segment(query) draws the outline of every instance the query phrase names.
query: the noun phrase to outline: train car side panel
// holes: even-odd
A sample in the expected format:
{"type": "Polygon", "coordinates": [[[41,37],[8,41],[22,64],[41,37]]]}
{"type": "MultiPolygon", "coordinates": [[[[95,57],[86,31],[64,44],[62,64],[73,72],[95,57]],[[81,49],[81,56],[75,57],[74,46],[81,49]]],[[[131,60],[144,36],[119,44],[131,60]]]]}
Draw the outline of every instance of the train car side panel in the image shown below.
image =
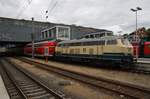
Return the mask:
{"type": "Polygon", "coordinates": [[[144,45],[144,57],[150,57],[150,42],[145,42],[144,45]]]}

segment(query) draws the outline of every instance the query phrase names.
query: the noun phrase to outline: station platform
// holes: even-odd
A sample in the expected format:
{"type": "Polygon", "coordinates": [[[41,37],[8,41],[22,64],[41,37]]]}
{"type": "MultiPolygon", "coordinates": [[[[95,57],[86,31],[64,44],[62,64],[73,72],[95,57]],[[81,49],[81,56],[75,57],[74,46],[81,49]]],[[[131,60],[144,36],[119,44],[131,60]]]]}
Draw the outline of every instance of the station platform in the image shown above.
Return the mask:
{"type": "Polygon", "coordinates": [[[137,63],[141,63],[150,64],[150,58],[138,58],[137,63]]]}
{"type": "Polygon", "coordinates": [[[0,76],[0,99],[10,99],[9,95],[8,94],[3,81],[1,77],[1,74],[0,76]]]}

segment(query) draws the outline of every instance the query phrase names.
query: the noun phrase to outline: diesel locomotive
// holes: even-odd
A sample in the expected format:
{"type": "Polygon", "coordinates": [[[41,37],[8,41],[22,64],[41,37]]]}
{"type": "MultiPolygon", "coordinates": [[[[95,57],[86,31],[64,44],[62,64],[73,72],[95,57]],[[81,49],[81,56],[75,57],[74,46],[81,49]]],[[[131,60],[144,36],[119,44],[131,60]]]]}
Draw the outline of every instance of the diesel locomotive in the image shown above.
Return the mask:
{"type": "Polygon", "coordinates": [[[132,45],[128,42],[128,40],[122,38],[111,36],[112,37],[108,36],[110,37],[104,37],[96,39],[83,39],[77,40],[63,41],[57,44],[55,52],[57,57],[66,57],[84,60],[101,61],[109,61],[117,63],[127,63],[125,62],[132,63],[134,61],[133,54],[133,49],[132,45]]]}

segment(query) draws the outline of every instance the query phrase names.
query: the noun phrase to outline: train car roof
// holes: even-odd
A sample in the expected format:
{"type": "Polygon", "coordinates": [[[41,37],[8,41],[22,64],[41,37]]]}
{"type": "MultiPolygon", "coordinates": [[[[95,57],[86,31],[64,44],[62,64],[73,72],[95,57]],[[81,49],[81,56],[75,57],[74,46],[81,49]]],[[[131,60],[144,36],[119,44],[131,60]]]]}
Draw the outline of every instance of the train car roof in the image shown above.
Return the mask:
{"type": "Polygon", "coordinates": [[[145,42],[145,44],[150,44],[150,42],[145,42]]]}
{"type": "Polygon", "coordinates": [[[86,38],[82,39],[77,39],[64,41],[57,43],[59,44],[68,43],[81,42],[94,41],[108,40],[113,40],[121,38],[122,37],[114,36],[104,36],[106,37],[96,38],[92,38],[84,39],[86,38]]]}
{"type": "MultiPolygon", "coordinates": [[[[51,42],[55,42],[57,40],[55,39],[49,39],[47,40],[35,41],[34,44],[39,44],[51,42]]],[[[27,45],[32,45],[32,43],[28,43],[27,45]]]]}

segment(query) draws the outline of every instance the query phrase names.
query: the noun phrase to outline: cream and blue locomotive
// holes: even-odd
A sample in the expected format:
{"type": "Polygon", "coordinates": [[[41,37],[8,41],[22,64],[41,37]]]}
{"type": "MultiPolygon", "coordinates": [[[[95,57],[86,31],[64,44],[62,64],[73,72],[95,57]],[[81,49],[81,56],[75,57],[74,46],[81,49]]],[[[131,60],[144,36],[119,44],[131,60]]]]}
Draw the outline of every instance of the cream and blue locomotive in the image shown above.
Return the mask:
{"type": "Polygon", "coordinates": [[[74,59],[79,60],[84,60],[100,62],[101,61],[109,61],[115,63],[133,63],[134,58],[133,57],[133,48],[129,41],[120,37],[110,36],[105,36],[105,37],[90,39],[85,39],[73,40],[63,41],[57,44],[55,52],[56,56],[59,57],[74,59]]]}

